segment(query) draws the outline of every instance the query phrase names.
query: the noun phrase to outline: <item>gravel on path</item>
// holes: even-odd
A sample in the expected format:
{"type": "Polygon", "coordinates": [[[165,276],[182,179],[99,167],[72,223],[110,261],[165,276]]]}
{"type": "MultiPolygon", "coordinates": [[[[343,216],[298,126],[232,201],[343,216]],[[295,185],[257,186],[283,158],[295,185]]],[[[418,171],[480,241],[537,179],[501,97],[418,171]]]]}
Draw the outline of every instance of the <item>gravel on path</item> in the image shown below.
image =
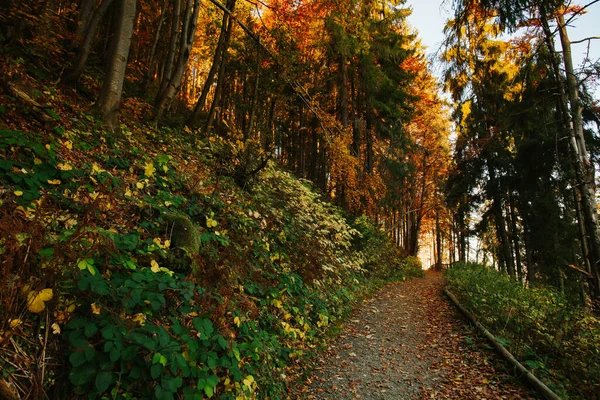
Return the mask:
{"type": "Polygon", "coordinates": [[[426,277],[385,286],[374,296],[362,304],[352,315],[344,326],[341,335],[319,358],[304,386],[292,397],[300,399],[371,399],[375,400],[404,399],[533,399],[531,393],[507,374],[493,352],[483,349],[484,343],[475,340],[456,311],[441,294],[443,279],[440,273],[428,272],[426,277]]]}

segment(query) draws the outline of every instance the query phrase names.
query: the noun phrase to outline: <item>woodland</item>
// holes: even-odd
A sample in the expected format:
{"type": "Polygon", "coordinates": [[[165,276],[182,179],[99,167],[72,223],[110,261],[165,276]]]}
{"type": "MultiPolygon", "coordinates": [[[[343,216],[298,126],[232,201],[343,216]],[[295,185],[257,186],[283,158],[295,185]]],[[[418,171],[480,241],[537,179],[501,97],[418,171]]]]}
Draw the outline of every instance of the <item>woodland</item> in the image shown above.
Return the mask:
{"type": "Polygon", "coordinates": [[[573,65],[568,26],[598,0],[580,6],[556,0],[452,0],[454,16],[445,26],[445,40],[434,60],[428,59],[415,29],[406,22],[411,12],[404,1],[330,0],[0,0],[0,399],[112,398],[116,399],[287,398],[304,372],[305,362],[337,333],[354,306],[386,284],[423,276],[422,267],[445,271],[448,286],[525,364],[564,398],[598,398],[600,392],[600,237],[595,172],[600,161],[600,107],[594,93],[600,71],[600,61],[587,58],[582,66],[573,65]],[[420,265],[423,248],[431,248],[433,265],[420,265]],[[442,67],[442,79],[433,74],[432,63],[442,67]]]}

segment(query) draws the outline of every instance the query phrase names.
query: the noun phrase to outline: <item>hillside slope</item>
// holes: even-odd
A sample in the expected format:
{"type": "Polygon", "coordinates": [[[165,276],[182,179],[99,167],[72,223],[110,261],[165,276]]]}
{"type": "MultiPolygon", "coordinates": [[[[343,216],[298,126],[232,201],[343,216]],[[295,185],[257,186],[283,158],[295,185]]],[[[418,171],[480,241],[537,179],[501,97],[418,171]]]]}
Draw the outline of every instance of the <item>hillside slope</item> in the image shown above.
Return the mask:
{"type": "MultiPolygon", "coordinates": [[[[0,362],[2,391],[34,398],[108,397],[113,398],[276,398],[282,395],[299,359],[319,345],[324,333],[350,309],[352,301],[387,279],[402,279],[422,272],[414,260],[402,260],[396,247],[366,217],[352,218],[320,198],[307,181],[298,180],[269,161],[248,141],[230,135],[199,138],[197,131],[164,129],[157,132],[135,123],[133,117],[115,136],[101,129],[92,116],[78,110],[46,130],[22,124],[34,132],[17,130],[15,122],[0,128],[0,362]]],[[[27,106],[17,101],[3,112],[24,115],[27,106]]]]}

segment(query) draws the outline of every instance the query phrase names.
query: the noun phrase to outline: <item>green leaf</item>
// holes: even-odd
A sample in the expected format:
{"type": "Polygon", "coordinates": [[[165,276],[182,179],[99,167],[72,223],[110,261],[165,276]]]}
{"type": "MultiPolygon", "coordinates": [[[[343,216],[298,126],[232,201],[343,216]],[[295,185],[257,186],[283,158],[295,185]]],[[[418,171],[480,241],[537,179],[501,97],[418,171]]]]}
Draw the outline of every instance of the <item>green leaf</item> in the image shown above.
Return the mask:
{"type": "Polygon", "coordinates": [[[110,349],[110,354],[109,354],[111,362],[116,362],[120,357],[120,352],[118,349],[114,348],[111,351],[110,349]]]}
{"type": "Polygon", "coordinates": [[[160,353],[155,353],[153,357],[152,362],[154,364],[161,364],[162,366],[166,366],[167,362],[167,358],[160,353]]]}
{"type": "Polygon", "coordinates": [[[102,393],[106,391],[112,382],[113,377],[111,372],[107,371],[100,371],[96,376],[95,382],[95,386],[99,393],[102,393]]]}
{"type": "Polygon", "coordinates": [[[89,382],[96,374],[96,370],[93,364],[87,363],[80,368],[74,369],[69,378],[72,383],[77,386],[83,385],[89,382]]]}
{"type": "Polygon", "coordinates": [[[151,377],[154,379],[158,378],[161,374],[163,370],[163,366],[161,364],[157,363],[158,364],[153,364],[150,369],[151,377]]]}
{"type": "Polygon", "coordinates": [[[83,259],[78,261],[77,265],[80,270],[87,270],[91,273],[90,274],[94,275],[98,272],[94,266],[94,260],[89,258],[87,259],[83,259]]]}
{"type": "Polygon", "coordinates": [[[81,351],[76,351],[72,353],[71,353],[69,357],[69,360],[72,366],[76,368],[77,367],[78,367],[86,362],[85,354],[81,351]]]}
{"type": "Polygon", "coordinates": [[[93,323],[87,323],[84,330],[85,336],[89,338],[93,336],[97,333],[98,329],[96,325],[93,323]]]}
{"type": "Polygon", "coordinates": [[[218,385],[219,381],[218,376],[214,374],[207,378],[207,385],[212,385],[210,386],[215,387],[218,385]]]}

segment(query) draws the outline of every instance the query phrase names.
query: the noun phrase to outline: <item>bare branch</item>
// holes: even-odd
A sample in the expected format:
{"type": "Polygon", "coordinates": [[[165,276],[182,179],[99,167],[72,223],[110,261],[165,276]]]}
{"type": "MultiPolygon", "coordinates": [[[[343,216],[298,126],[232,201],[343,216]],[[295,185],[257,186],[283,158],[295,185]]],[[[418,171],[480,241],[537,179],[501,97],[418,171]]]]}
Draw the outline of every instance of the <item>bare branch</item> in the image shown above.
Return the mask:
{"type": "Polygon", "coordinates": [[[576,44],[581,43],[587,41],[596,40],[600,39],[600,36],[594,36],[586,38],[579,40],[569,42],[572,44],[576,44]]]}

